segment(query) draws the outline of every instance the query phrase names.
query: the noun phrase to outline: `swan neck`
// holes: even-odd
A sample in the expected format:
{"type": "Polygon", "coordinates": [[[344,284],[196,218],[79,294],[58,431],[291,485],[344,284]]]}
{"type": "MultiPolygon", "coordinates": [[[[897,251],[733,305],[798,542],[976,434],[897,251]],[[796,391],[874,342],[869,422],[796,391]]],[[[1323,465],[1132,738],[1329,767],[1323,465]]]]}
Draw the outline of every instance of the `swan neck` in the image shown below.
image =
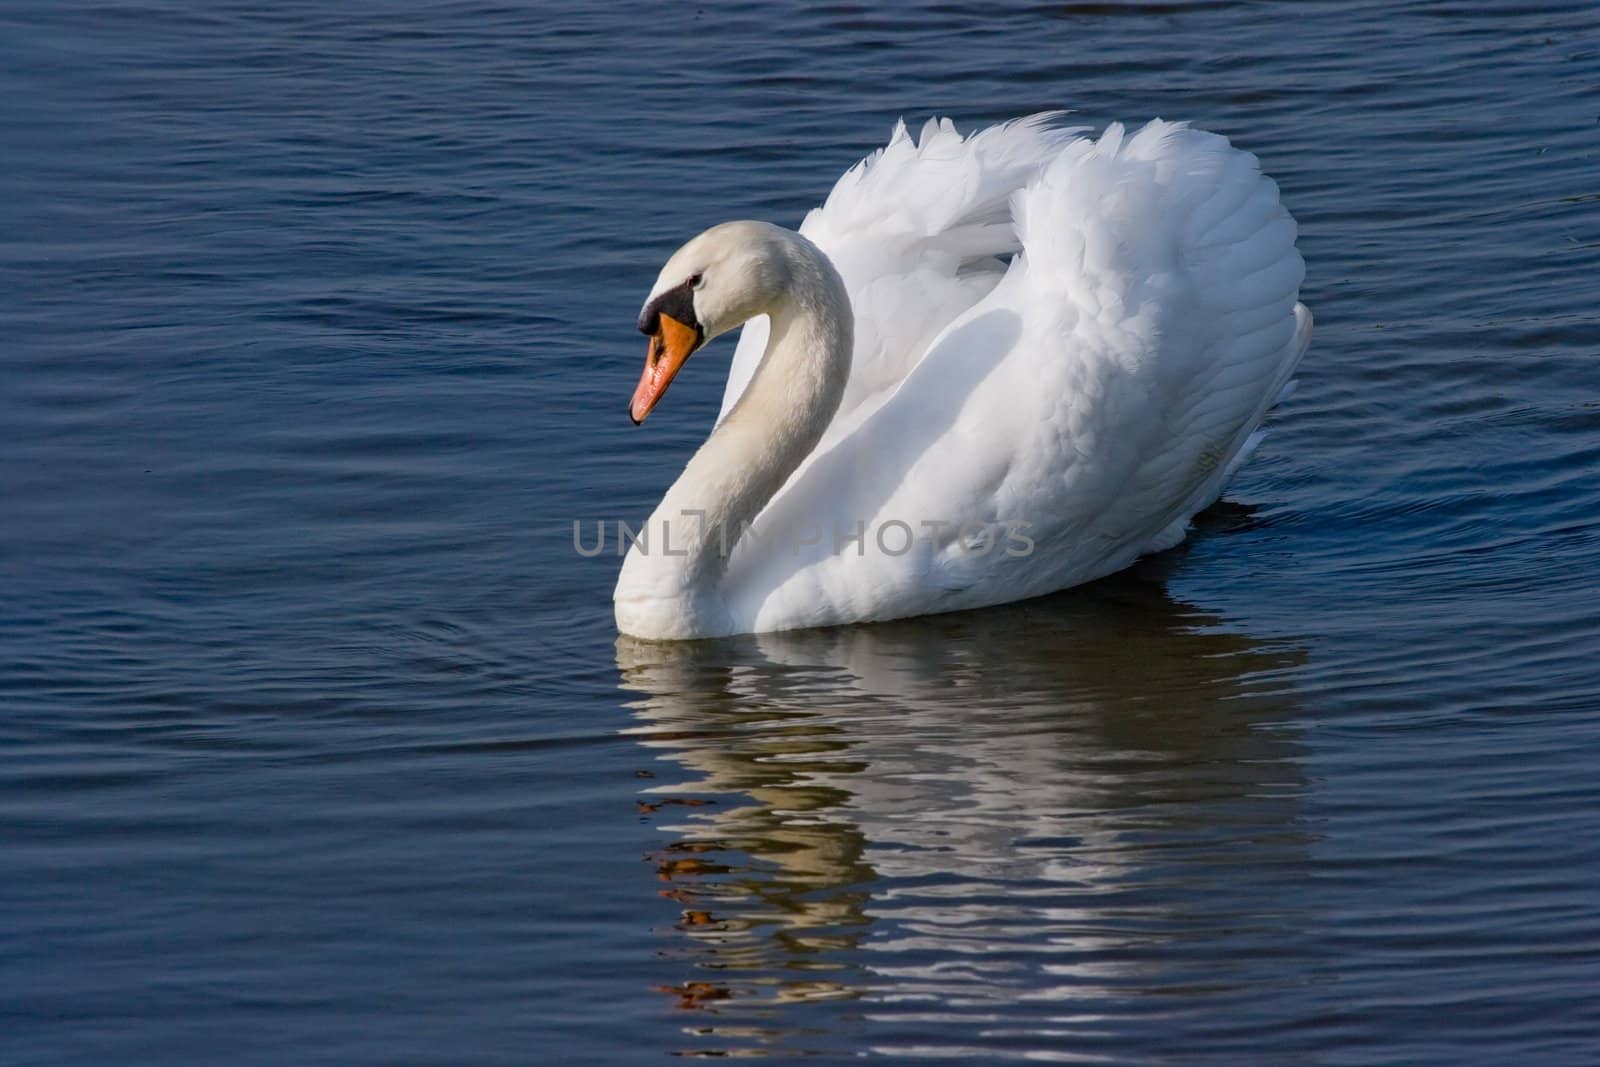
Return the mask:
{"type": "Polygon", "coordinates": [[[768,503],[819,442],[839,406],[849,374],[853,324],[844,283],[822,253],[798,235],[790,235],[787,288],[764,308],[770,320],[769,340],[757,370],[739,400],[689,462],[649,520],[648,536],[671,549],[641,553],[637,544],[630,551],[618,587],[619,613],[625,599],[675,600],[698,637],[729,627],[729,605],[720,584],[733,550],[768,503]]]}

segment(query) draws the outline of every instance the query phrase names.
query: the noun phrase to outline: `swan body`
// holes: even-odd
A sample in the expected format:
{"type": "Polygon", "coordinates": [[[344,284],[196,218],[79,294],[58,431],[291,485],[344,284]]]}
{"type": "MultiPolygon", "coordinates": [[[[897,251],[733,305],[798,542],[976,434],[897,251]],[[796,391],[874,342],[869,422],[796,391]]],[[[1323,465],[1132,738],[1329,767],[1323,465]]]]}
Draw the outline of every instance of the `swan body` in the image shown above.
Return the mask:
{"type": "Polygon", "coordinates": [[[887,147],[849,170],[796,233],[756,221],[722,224],[689,241],[663,267],[639,321],[652,346],[630,413],[641,422],[691,353],[707,340],[748,322],[733,358],[719,422],[643,528],[623,563],[614,598],[618,629],[637,638],[684,639],[873,621],[986,606],[1041,595],[1104,576],[1183,540],[1190,518],[1215,500],[1260,439],[1260,421],[1284,392],[1311,336],[1311,314],[1296,300],[1305,269],[1295,248],[1296,226],[1254,157],[1219,136],[1156,120],[1131,135],[1115,124],[1097,138],[1053,126],[1047,114],[960,136],[949,122],[930,122],[917,142],[900,125],[887,147]]]}

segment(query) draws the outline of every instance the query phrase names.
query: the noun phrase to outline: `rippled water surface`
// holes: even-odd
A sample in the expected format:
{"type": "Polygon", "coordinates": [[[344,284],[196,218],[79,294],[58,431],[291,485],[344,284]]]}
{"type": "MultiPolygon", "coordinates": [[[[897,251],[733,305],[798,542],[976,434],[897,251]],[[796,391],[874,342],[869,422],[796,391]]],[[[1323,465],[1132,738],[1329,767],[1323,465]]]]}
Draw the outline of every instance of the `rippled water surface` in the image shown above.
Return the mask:
{"type": "Polygon", "coordinates": [[[1404,2],[971,4],[210,3],[13,1],[0,15],[0,1062],[50,1063],[646,1063],[674,1054],[1135,1062],[1584,1063],[1600,1048],[1600,23],[1593,3],[1404,2]],[[967,127],[1052,106],[1088,121],[1189,118],[1258,153],[1299,220],[1318,337],[1271,438],[1186,545],[1088,589],[1008,608],[866,628],[664,647],[617,640],[608,602],[618,560],[575,555],[571,519],[642,518],[710,424],[730,344],[702,357],[643,431],[623,413],[643,352],[632,319],[664,255],[704,224],[746,215],[792,224],[902,115],[948,114],[967,127]]]}

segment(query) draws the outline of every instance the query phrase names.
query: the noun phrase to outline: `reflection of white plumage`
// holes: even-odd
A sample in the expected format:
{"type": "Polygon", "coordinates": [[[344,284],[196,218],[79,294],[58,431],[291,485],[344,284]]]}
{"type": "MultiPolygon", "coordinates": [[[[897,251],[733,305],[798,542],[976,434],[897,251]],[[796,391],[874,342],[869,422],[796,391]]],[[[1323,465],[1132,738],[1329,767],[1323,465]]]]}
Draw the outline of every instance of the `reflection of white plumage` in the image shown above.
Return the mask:
{"type": "Polygon", "coordinates": [[[1240,872],[1296,871],[1314,840],[1299,807],[1306,790],[1285,678],[1305,657],[1290,639],[1262,642],[1227,628],[1219,617],[1168,597],[1156,561],[1078,596],[1044,598],[1007,608],[862,626],[678,644],[619,638],[616,662],[637,721],[626,732],[657,759],[647,786],[655,827],[672,838],[654,858],[680,904],[713,920],[681,925],[689,958],[746,1004],[823,995],[860,996],[863,1010],[915,1033],[931,1011],[1005,1027],[1021,1042],[1042,1003],[1058,1000],[1076,1023],[1093,1027],[1095,1001],[1228,988],[1240,943],[1285,945],[1311,923],[1293,879],[1237,878],[1240,872]]]}
{"type": "Polygon", "coordinates": [[[1190,518],[1218,497],[1309,342],[1311,315],[1296,300],[1303,273],[1294,224],[1254,159],[1217,136],[1158,121],[1129,136],[1114,124],[1097,140],[1051,126],[1043,115],[962,137],[947,123],[929,123],[916,144],[901,127],[885,149],[848,172],[796,233],[756,222],[725,223],[688,242],[664,266],[639,321],[652,346],[631,410],[636,422],[649,413],[685,360],[705,340],[752,320],[733,358],[721,420],[648,522],[647,545],[629,551],[615,593],[618,628],[640,637],[687,638],[895,618],[1008,602],[1095,579],[1181,540],[1190,518]]]}

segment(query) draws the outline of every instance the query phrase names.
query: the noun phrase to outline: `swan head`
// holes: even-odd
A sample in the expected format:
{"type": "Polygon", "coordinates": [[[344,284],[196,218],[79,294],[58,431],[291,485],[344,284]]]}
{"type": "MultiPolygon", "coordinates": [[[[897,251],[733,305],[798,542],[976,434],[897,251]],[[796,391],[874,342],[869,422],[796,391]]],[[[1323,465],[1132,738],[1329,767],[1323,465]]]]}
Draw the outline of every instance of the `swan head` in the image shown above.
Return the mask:
{"type": "Polygon", "coordinates": [[[640,313],[637,328],[650,338],[645,367],[628,409],[634,424],[641,423],[659,401],[688,358],[706,342],[770,310],[788,289],[791,273],[789,250],[795,237],[780,227],[756,221],[735,221],[712,227],[689,241],[667,260],[640,313]]]}

